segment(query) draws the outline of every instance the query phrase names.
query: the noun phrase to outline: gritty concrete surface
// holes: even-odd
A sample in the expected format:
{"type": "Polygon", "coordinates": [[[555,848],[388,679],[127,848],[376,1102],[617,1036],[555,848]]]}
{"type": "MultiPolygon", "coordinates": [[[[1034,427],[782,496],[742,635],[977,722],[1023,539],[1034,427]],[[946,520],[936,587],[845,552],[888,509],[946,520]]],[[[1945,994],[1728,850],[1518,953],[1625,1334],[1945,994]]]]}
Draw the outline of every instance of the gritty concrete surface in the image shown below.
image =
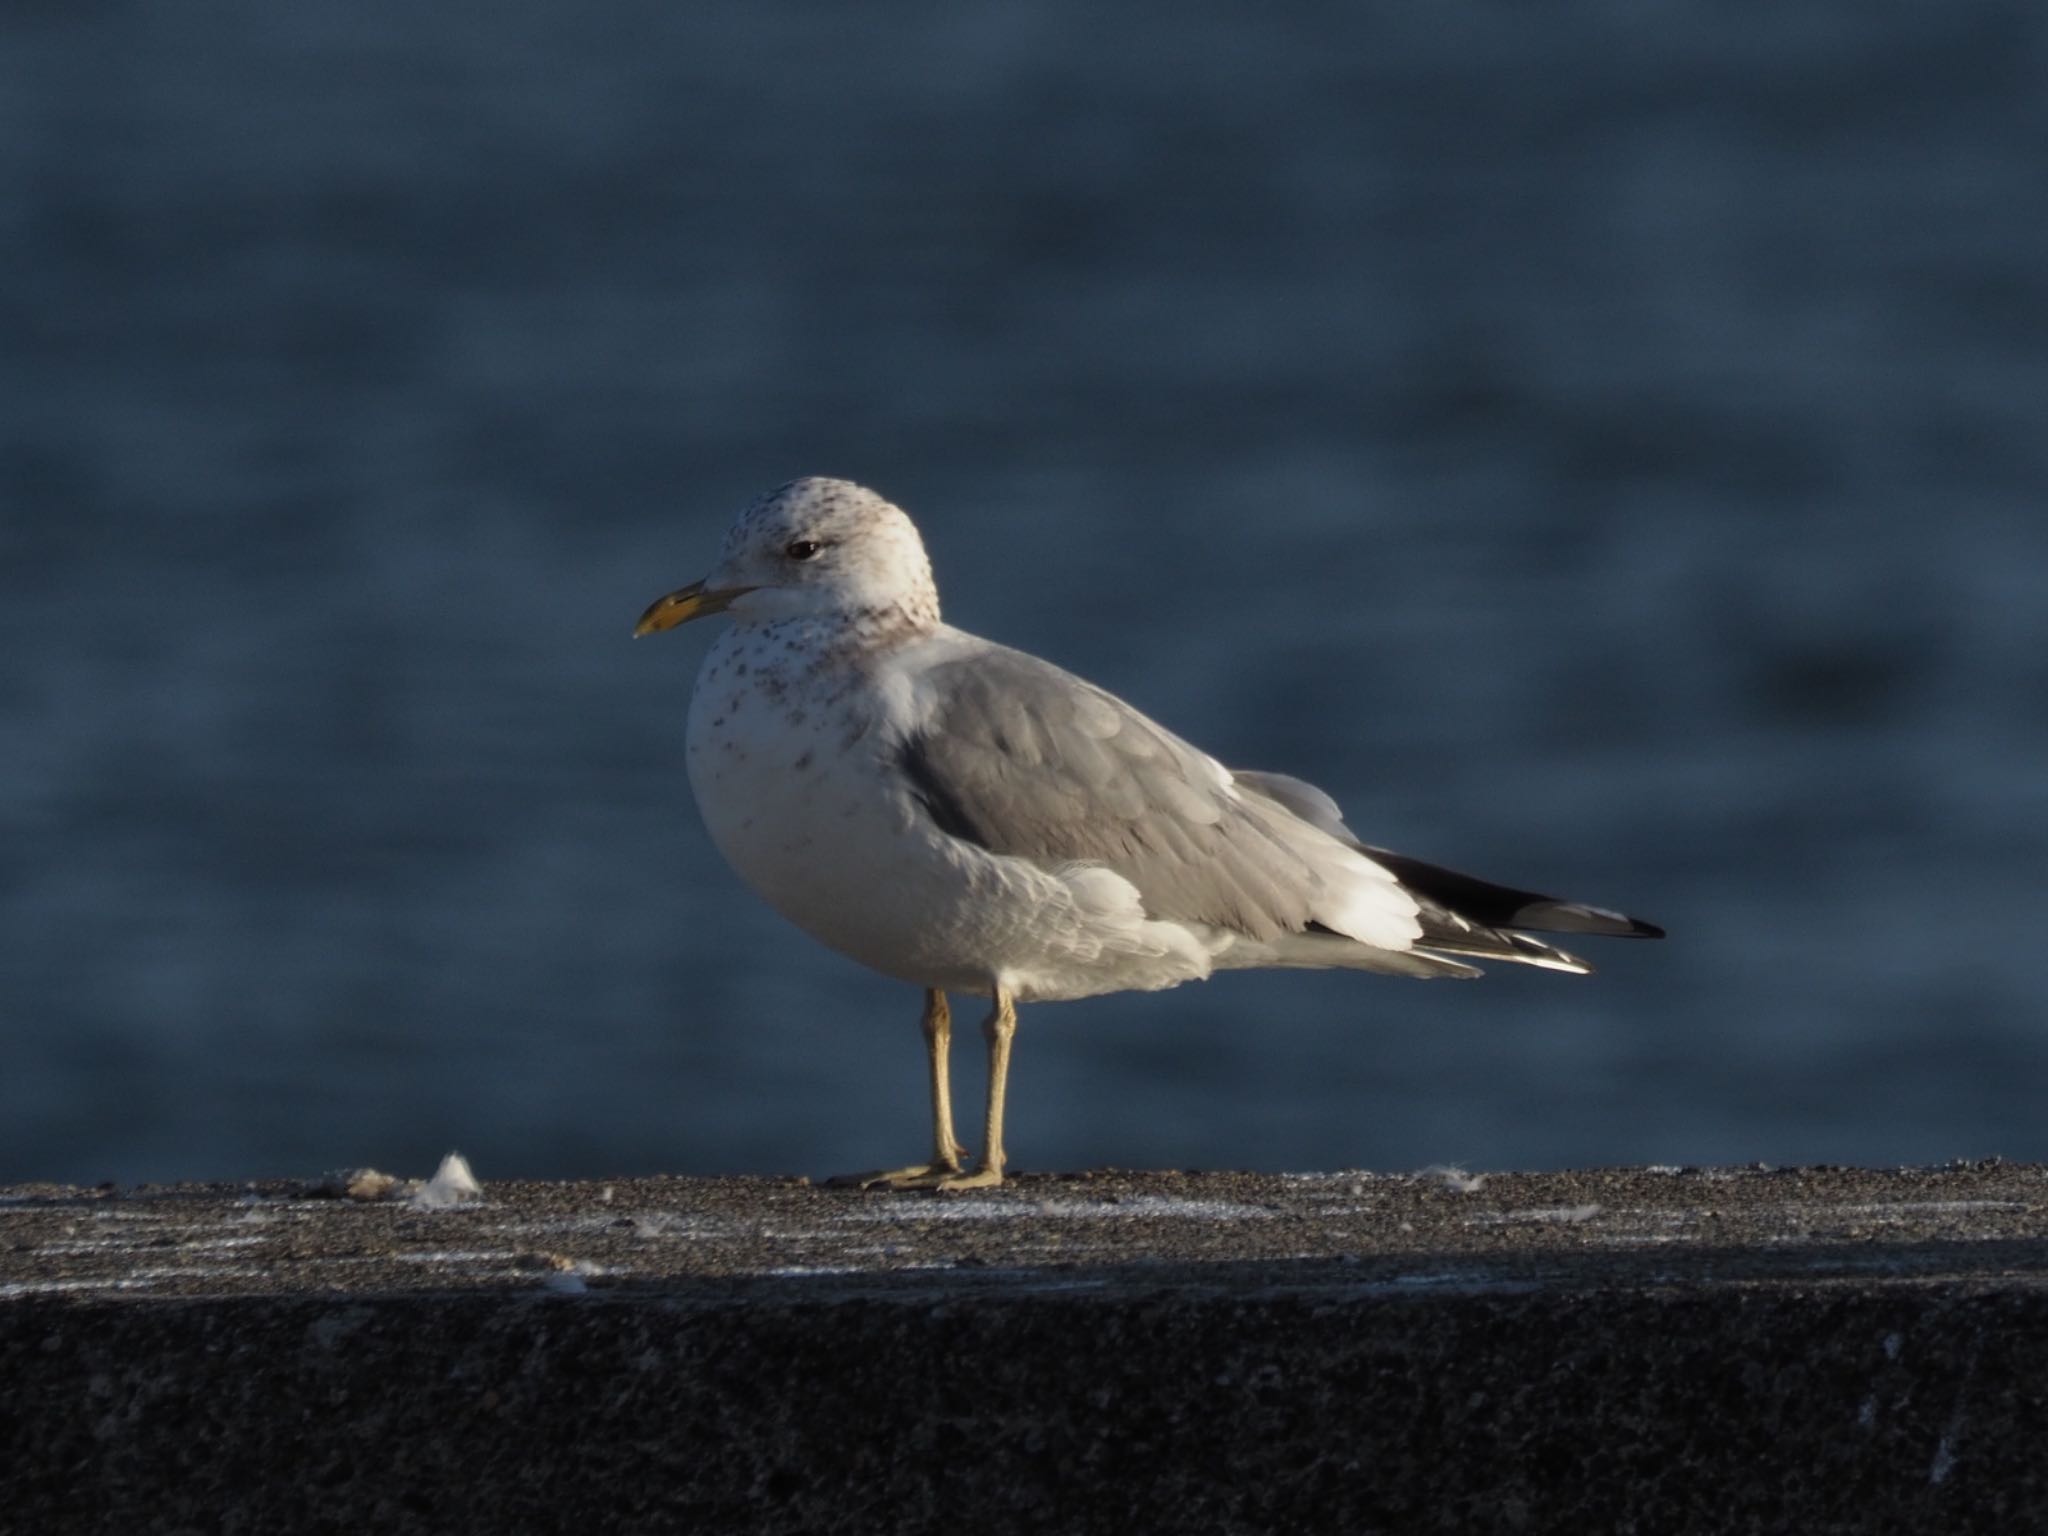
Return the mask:
{"type": "Polygon", "coordinates": [[[2048,1529],[2048,1169],[1992,1163],[1923,1170],[1628,1170],[1536,1175],[1103,1173],[1033,1177],[965,1196],[854,1193],[787,1180],[651,1179],[568,1185],[485,1181],[482,1199],[438,1206],[372,1179],[291,1185],[0,1189],[0,1531],[1251,1531],[1943,1531],[2048,1529]]]}

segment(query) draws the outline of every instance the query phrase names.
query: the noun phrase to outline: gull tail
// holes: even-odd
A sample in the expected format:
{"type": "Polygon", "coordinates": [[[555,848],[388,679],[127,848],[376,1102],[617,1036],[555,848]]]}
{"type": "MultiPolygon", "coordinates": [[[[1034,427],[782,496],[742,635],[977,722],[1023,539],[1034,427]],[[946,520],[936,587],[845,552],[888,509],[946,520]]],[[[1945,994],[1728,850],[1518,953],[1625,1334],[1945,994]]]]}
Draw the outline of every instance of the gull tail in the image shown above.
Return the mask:
{"type": "Polygon", "coordinates": [[[1423,932],[1412,953],[1437,957],[1445,968],[1428,974],[1478,974],[1453,956],[1512,962],[1577,974],[1589,973],[1593,968],[1578,956],[1520,930],[1611,937],[1662,938],[1664,929],[1616,911],[1497,884],[1360,842],[1345,824],[1335,800],[1313,785],[1284,774],[1239,770],[1233,774],[1238,785],[1277,804],[1382,866],[1417,901],[1423,932]]]}
{"type": "Polygon", "coordinates": [[[1664,929],[1615,911],[1501,885],[1372,846],[1357,843],[1359,850],[1394,874],[1419,903],[1425,931],[1417,947],[1436,952],[1493,959],[1580,974],[1593,968],[1578,956],[1519,930],[1614,937],[1663,938],[1664,929]]]}
{"type": "Polygon", "coordinates": [[[1358,844],[1360,850],[1395,874],[1404,886],[1484,926],[1619,937],[1664,938],[1662,927],[1611,910],[1500,885],[1373,846],[1358,844]]]}

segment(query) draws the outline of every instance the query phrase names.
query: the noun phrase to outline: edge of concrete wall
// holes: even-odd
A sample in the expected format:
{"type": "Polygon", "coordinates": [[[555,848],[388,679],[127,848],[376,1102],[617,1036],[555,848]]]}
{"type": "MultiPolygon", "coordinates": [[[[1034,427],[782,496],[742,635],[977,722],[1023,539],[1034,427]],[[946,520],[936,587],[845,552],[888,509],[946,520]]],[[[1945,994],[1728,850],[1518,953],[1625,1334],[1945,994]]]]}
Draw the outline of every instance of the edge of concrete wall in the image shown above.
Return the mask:
{"type": "Polygon", "coordinates": [[[28,1531],[1064,1530],[1822,1531],[2019,1529],[2048,1518],[2039,1447],[2048,1428],[2048,1179],[2040,1169],[1981,1166],[1901,1173],[1516,1175],[1462,1191],[1446,1178],[1121,1175],[1023,1184],[973,1208],[741,1180],[521,1187],[454,1217],[415,1207],[304,1200],[303,1191],[13,1192],[0,1197],[15,1278],[0,1308],[0,1529],[28,1531]],[[238,1223],[278,1245],[264,1282],[169,1295],[18,1279],[64,1230],[132,1236],[132,1277],[179,1251],[147,1216],[161,1212],[198,1246],[238,1223]],[[372,1235],[407,1232],[454,1263],[509,1220],[629,1244],[661,1212],[666,1271],[513,1259],[495,1281],[399,1257],[410,1285],[329,1283],[388,1258],[372,1235]],[[716,1235],[677,1214],[753,1222],[754,1263],[721,1268],[716,1235]],[[1671,1237],[1677,1216],[1745,1229],[1731,1241],[1671,1237]],[[973,1241],[994,1249],[936,1265],[929,1248],[973,1241]],[[821,1240],[849,1263],[812,1263],[821,1240]],[[1772,1217],[1805,1235],[1758,1235],[1772,1217]]]}

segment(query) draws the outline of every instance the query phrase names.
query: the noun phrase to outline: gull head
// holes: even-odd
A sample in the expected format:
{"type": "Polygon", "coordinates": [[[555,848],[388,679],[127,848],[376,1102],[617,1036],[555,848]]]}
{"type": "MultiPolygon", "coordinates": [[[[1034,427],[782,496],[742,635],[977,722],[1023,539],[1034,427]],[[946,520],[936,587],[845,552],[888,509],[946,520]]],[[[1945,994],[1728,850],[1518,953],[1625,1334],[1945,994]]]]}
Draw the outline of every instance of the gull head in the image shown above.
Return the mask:
{"type": "Polygon", "coordinates": [[[903,623],[922,631],[938,623],[938,600],[923,542],[907,515],[877,494],[852,482],[820,477],[795,479],[756,500],[739,515],[724,539],[717,565],[703,579],[660,598],[646,610],[634,632],[636,636],[665,630],[704,615],[725,612],[745,621],[811,617],[903,623]]]}

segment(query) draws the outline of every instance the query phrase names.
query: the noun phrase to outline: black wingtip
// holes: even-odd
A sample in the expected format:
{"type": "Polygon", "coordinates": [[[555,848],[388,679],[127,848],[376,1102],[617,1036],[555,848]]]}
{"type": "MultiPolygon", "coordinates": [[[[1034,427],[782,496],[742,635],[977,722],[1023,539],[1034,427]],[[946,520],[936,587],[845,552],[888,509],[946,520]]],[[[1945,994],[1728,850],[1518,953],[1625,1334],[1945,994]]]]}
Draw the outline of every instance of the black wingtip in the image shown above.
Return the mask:
{"type": "Polygon", "coordinates": [[[1359,844],[1360,849],[1392,872],[1404,885],[1431,898],[1461,916],[1488,927],[1611,937],[1664,938],[1663,928],[1610,909],[1563,900],[1486,881],[1374,846],[1359,844]]]}
{"type": "Polygon", "coordinates": [[[1597,935],[1602,937],[1663,938],[1666,931],[1661,927],[1612,910],[1583,904],[1544,899],[1529,903],[1517,909],[1502,926],[1535,929],[1539,931],[1597,935]]]}

